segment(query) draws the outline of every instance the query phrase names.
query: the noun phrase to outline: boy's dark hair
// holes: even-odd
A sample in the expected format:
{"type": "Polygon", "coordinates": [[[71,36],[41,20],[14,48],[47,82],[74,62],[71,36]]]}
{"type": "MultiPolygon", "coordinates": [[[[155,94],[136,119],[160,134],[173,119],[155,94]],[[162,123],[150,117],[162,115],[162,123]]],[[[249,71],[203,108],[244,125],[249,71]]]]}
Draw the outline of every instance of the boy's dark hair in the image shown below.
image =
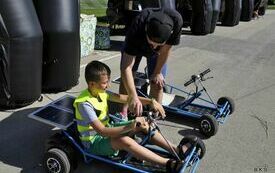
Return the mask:
{"type": "Polygon", "coordinates": [[[89,63],[88,64],[85,69],[85,78],[87,83],[93,81],[93,82],[97,82],[100,81],[100,76],[103,75],[108,75],[109,78],[111,74],[111,71],[109,67],[105,64],[101,62],[97,61],[92,61],[89,63]]]}

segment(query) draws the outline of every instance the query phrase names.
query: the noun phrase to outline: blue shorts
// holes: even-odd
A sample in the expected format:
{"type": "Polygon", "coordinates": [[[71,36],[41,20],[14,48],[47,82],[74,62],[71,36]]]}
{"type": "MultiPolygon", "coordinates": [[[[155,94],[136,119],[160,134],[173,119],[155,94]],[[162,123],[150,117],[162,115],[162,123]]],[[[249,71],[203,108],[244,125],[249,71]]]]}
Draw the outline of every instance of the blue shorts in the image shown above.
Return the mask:
{"type": "MultiPolygon", "coordinates": [[[[150,78],[154,71],[156,66],[158,56],[156,53],[154,56],[150,57],[146,57],[147,61],[148,74],[149,78],[150,78]]],[[[137,71],[141,60],[142,58],[141,56],[137,56],[135,59],[135,61],[134,65],[132,69],[132,71],[137,71]]],[[[167,63],[165,63],[162,68],[161,71],[162,74],[164,78],[166,77],[167,73],[167,63]]]]}

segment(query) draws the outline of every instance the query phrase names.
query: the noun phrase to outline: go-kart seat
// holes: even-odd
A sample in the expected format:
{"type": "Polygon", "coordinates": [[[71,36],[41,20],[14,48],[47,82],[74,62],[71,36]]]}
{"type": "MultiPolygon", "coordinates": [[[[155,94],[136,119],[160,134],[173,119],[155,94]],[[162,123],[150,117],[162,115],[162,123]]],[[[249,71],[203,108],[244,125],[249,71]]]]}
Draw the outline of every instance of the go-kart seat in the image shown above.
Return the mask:
{"type": "Polygon", "coordinates": [[[185,98],[185,97],[178,95],[173,94],[163,93],[163,96],[162,105],[172,107],[178,107],[184,103],[186,99],[185,98]]]}

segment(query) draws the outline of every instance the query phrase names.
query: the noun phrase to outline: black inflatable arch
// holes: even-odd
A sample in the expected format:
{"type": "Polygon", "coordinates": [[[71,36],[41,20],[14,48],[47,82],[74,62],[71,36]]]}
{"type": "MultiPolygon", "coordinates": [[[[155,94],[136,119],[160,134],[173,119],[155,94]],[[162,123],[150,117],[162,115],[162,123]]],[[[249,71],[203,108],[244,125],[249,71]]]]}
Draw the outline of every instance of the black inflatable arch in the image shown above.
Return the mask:
{"type": "Polygon", "coordinates": [[[213,12],[212,18],[211,22],[210,33],[213,33],[214,32],[216,27],[216,23],[217,23],[219,18],[221,6],[221,0],[212,0],[213,12]]]}
{"type": "Polygon", "coordinates": [[[192,0],[192,17],[191,28],[191,32],[196,35],[205,35],[210,33],[212,19],[213,11],[212,1],[210,0],[192,0]]]}
{"type": "Polygon", "coordinates": [[[252,18],[254,7],[254,0],[242,0],[242,7],[241,16],[240,20],[243,21],[250,21],[252,18]]]}
{"type": "Polygon", "coordinates": [[[80,66],[80,40],[79,29],[80,17],[79,0],[34,0],[34,2],[43,32],[44,33],[43,66],[42,88],[43,92],[58,92],[67,90],[75,86],[78,82],[80,66]]]}
{"type": "Polygon", "coordinates": [[[43,37],[41,29],[33,4],[32,0],[1,0],[0,3],[0,108],[14,108],[24,106],[30,104],[39,98],[41,93],[42,58],[42,43],[43,37]]]}
{"type": "Polygon", "coordinates": [[[239,24],[241,12],[242,0],[223,0],[225,4],[225,8],[223,13],[221,21],[222,25],[227,26],[234,26],[239,24]]]}

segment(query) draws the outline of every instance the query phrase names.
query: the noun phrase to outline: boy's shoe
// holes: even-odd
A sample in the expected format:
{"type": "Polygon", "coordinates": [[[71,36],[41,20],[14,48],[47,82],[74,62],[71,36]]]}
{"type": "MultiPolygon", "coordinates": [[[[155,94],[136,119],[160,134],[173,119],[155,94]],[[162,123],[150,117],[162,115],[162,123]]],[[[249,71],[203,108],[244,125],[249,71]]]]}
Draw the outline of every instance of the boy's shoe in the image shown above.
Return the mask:
{"type": "Polygon", "coordinates": [[[115,113],[114,115],[117,119],[116,118],[115,122],[125,121],[128,121],[128,119],[127,115],[121,114],[123,113],[117,112],[119,113],[115,113]]]}
{"type": "Polygon", "coordinates": [[[185,162],[181,161],[170,159],[166,164],[166,172],[169,173],[179,173],[183,167],[184,163],[185,162]]]}

